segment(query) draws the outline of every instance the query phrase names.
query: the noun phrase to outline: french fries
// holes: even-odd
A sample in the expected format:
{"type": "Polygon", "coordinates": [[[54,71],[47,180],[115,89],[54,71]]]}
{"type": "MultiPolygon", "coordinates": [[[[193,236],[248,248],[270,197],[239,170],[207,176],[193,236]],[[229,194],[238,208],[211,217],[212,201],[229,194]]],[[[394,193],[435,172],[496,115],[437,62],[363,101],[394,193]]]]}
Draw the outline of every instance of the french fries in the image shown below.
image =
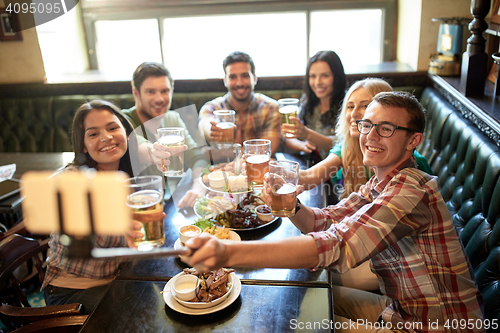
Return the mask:
{"type": "Polygon", "coordinates": [[[224,226],[225,227],[219,228],[217,228],[216,225],[213,225],[210,229],[210,227],[205,228],[203,231],[215,236],[220,239],[231,239],[229,232],[230,230],[224,226]]]}

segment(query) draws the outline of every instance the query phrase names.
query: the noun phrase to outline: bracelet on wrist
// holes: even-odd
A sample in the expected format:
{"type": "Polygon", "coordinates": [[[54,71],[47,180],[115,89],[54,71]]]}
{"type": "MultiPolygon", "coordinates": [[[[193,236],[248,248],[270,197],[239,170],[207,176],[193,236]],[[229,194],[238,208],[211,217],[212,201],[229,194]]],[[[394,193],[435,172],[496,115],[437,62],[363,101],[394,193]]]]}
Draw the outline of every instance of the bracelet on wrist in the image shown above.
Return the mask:
{"type": "Polygon", "coordinates": [[[299,199],[297,197],[297,202],[295,208],[295,214],[297,214],[300,209],[301,209],[302,205],[299,199]]]}

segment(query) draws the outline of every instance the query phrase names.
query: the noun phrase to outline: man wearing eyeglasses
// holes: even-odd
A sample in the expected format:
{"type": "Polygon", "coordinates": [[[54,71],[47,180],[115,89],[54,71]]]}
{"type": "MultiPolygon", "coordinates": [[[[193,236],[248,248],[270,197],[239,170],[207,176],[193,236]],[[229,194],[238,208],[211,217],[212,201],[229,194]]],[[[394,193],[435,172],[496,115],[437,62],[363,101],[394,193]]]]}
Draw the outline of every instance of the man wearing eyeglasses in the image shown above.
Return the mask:
{"type": "MultiPolygon", "coordinates": [[[[484,320],[481,296],[475,284],[474,276],[446,205],[439,191],[436,178],[417,169],[413,151],[422,142],[425,125],[425,111],[416,98],[406,93],[396,92],[378,93],[367,109],[363,119],[357,122],[360,133],[360,145],[364,156],[363,163],[374,169],[375,174],[364,186],[336,205],[322,209],[305,207],[298,202],[295,215],[289,219],[306,235],[273,242],[243,242],[223,243],[213,238],[202,236],[185,244],[196,250],[192,256],[183,259],[189,264],[202,270],[220,267],[248,266],[253,267],[326,268],[342,273],[370,259],[372,270],[378,277],[382,295],[344,287],[333,286],[336,327],[343,327],[336,332],[415,332],[484,332],[481,328],[453,328],[445,324],[452,322],[484,320]]],[[[267,175],[262,198],[271,206],[271,187],[283,180],[267,175]]]]}

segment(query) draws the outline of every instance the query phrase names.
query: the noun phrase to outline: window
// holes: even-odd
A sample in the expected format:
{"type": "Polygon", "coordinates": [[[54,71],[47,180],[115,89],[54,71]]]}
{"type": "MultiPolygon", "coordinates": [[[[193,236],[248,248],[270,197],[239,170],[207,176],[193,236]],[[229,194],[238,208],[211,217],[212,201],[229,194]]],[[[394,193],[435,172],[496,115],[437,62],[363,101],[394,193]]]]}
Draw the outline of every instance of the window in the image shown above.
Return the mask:
{"type": "Polygon", "coordinates": [[[157,20],[153,19],[145,19],[143,20],[127,20],[105,21],[98,21],[95,23],[96,39],[96,53],[100,71],[104,74],[122,79],[130,79],[135,68],[141,63],[145,61],[149,61],[162,62],[159,33],[157,20]]]}
{"type": "MultiPolygon", "coordinates": [[[[164,62],[175,79],[190,79],[219,78],[223,76],[222,61],[230,52],[238,50],[246,52],[255,60],[257,76],[303,76],[308,59],[318,51],[331,49],[339,54],[347,73],[354,73],[357,67],[377,64],[395,59],[395,47],[391,43],[394,29],[396,0],[349,0],[284,1],[256,0],[175,0],[159,2],[154,0],[135,1],[81,0],[81,7],[86,40],[89,70],[103,74],[106,79],[129,80],[136,66],[145,61],[164,62]]],[[[59,64],[51,64],[56,71],[59,64]]]]}
{"type": "Polygon", "coordinates": [[[248,53],[253,59],[255,63],[257,76],[272,76],[303,75],[305,63],[307,58],[306,49],[306,13],[274,13],[264,14],[233,15],[178,18],[164,19],[164,29],[163,48],[165,63],[175,79],[188,79],[219,78],[223,76],[222,61],[230,53],[237,50],[248,53]]]}
{"type": "Polygon", "coordinates": [[[342,10],[316,11],[311,13],[310,51],[310,55],[314,54],[318,51],[331,49],[337,53],[342,61],[346,72],[350,72],[355,69],[358,64],[367,65],[379,64],[383,61],[382,36],[382,9],[371,9],[369,10],[342,10]],[[352,24],[352,22],[363,22],[363,24],[352,24]]]}
{"type": "Polygon", "coordinates": [[[37,26],[36,27],[40,49],[42,54],[47,80],[50,82],[64,81],[67,74],[74,74],[83,73],[88,67],[85,44],[81,25],[78,20],[80,12],[75,8],[58,18],[37,26]]]}

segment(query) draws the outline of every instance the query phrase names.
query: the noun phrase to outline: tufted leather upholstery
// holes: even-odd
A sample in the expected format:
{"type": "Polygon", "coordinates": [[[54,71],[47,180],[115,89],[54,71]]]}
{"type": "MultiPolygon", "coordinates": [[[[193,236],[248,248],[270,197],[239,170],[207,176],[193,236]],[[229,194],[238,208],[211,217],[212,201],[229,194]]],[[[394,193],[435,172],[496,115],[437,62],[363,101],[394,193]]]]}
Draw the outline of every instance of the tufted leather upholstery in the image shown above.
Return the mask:
{"type": "MultiPolygon", "coordinates": [[[[0,152],[55,152],[72,151],[70,130],[74,114],[79,106],[87,100],[96,99],[102,99],[110,101],[122,109],[129,108],[134,105],[133,94],[122,94],[120,95],[77,95],[42,97],[8,98],[0,99],[0,152]]],[[[205,102],[222,95],[222,92],[197,92],[193,93],[174,93],[171,109],[177,109],[188,105],[195,104],[198,111],[205,102]]],[[[278,90],[262,92],[272,98],[277,99],[285,97],[300,97],[301,90],[278,90]]]]}
{"type": "Polygon", "coordinates": [[[434,172],[439,178],[439,187],[450,212],[473,268],[479,289],[483,295],[486,318],[500,320],[500,157],[500,149],[457,111],[437,92],[432,88],[426,88],[420,100],[427,110],[427,124],[424,142],[417,148],[428,160],[434,172]]]}

